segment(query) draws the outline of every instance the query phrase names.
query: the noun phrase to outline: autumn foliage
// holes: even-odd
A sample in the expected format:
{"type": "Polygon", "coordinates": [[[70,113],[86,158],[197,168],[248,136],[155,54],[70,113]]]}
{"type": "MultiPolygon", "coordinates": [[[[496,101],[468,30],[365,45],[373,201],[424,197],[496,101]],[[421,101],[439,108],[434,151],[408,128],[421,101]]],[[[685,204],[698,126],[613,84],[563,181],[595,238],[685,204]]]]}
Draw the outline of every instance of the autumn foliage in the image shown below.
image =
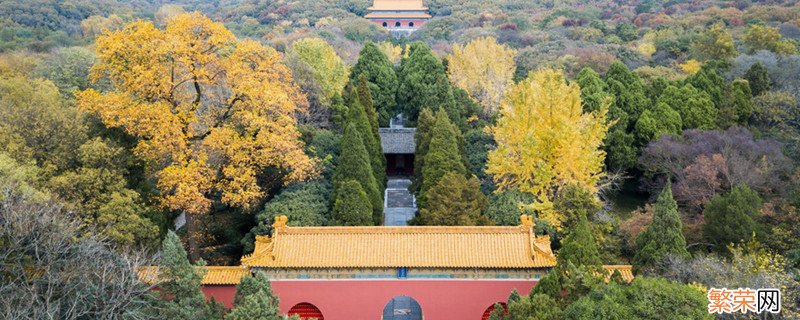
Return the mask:
{"type": "Polygon", "coordinates": [[[171,210],[197,214],[207,212],[216,199],[228,205],[248,208],[266,194],[259,184],[259,175],[265,168],[274,167],[286,173],[284,180],[288,182],[307,178],[316,173],[316,163],[304,153],[294,114],[303,110],[305,98],[293,82],[289,70],[280,63],[281,56],[274,50],[251,40],[238,41],[221,23],[216,23],[198,13],[179,14],[168,21],[164,29],[158,29],[149,21],[137,21],[116,32],[111,32],[97,39],[97,63],[92,70],[93,80],[108,79],[116,90],[107,93],[90,89],[77,94],[79,108],[96,113],[107,127],[121,129],[138,140],[133,152],[147,163],[147,167],[157,180],[162,205],[171,210]]]}
{"type": "Polygon", "coordinates": [[[498,147],[488,154],[487,172],[493,176],[499,190],[515,189],[535,195],[538,201],[533,206],[541,212],[540,217],[555,227],[560,226],[563,218],[552,209],[552,198],[561,186],[575,184],[595,192],[597,183],[603,175],[602,169],[605,153],[601,148],[608,126],[606,120],[607,104],[601,105],[598,111],[583,114],[580,89],[576,83],[567,84],[561,71],[541,70],[534,73],[511,89],[505,98],[497,125],[490,128],[498,147]]]}

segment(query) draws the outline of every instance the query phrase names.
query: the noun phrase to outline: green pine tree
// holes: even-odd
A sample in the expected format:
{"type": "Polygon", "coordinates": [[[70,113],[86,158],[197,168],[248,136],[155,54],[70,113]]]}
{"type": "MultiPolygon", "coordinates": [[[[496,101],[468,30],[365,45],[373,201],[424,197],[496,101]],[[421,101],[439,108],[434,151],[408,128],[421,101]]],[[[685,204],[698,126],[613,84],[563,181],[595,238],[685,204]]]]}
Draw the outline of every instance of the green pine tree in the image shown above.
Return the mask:
{"type": "Polygon", "coordinates": [[[363,141],[364,145],[368,152],[370,164],[379,190],[384,190],[386,182],[386,162],[380,141],[380,137],[375,134],[377,128],[373,129],[367,113],[364,107],[360,102],[360,98],[357,89],[358,88],[348,87],[347,103],[348,101],[347,123],[355,124],[363,141]]]}
{"type": "Polygon", "coordinates": [[[412,183],[409,188],[410,191],[418,196],[422,182],[422,168],[424,168],[425,157],[428,151],[431,138],[436,119],[434,114],[430,108],[423,108],[420,113],[414,138],[415,142],[414,175],[412,179],[412,183]]]}
{"type": "Polygon", "coordinates": [[[565,264],[570,263],[576,266],[591,267],[599,268],[602,264],[596,242],[593,236],[588,220],[585,215],[579,215],[577,223],[567,237],[562,241],[562,247],[558,252],[558,264],[565,264]]]}
{"type": "Polygon", "coordinates": [[[679,113],[683,124],[683,129],[713,129],[717,127],[716,123],[718,115],[718,111],[715,107],[710,97],[707,93],[697,89],[691,84],[686,84],[681,87],[670,86],[665,89],[657,103],[663,103],[679,113]]]}
{"type": "Polygon", "coordinates": [[[285,318],[280,315],[277,300],[271,293],[260,290],[252,294],[248,295],[243,298],[240,304],[238,304],[225,316],[225,320],[281,320],[285,318]]]}
{"type": "Polygon", "coordinates": [[[457,109],[451,87],[447,78],[444,66],[427,45],[420,42],[415,42],[410,45],[408,58],[403,59],[401,66],[398,72],[399,85],[397,96],[399,108],[408,118],[412,123],[416,122],[421,108],[429,107],[434,110],[443,109],[453,116],[461,113],[457,109]]]}
{"type": "Polygon", "coordinates": [[[379,190],[372,171],[369,159],[369,155],[355,123],[350,123],[345,129],[340,145],[340,152],[339,163],[332,178],[333,190],[331,194],[332,201],[338,198],[338,193],[343,183],[349,180],[355,180],[361,185],[366,193],[372,208],[373,216],[373,221],[375,225],[381,225],[383,216],[383,203],[382,194],[379,190]]]}
{"type": "Polygon", "coordinates": [[[606,84],[605,91],[613,97],[611,105],[609,106],[608,119],[615,122],[609,129],[605,140],[606,160],[606,167],[613,171],[627,170],[633,167],[637,161],[638,151],[634,144],[633,127],[638,118],[650,102],[646,95],[640,78],[629,70],[623,63],[616,61],[609,67],[605,80],[606,84]]]}
{"type": "Polygon", "coordinates": [[[460,147],[458,144],[459,140],[458,130],[450,121],[446,112],[439,110],[436,114],[436,122],[433,128],[429,146],[429,150],[425,155],[424,166],[421,168],[422,172],[422,182],[420,188],[418,203],[423,207],[426,200],[426,194],[431,188],[435,186],[444,175],[449,172],[454,172],[462,175],[466,174],[466,169],[460,147]]]}
{"type": "Polygon", "coordinates": [[[240,282],[236,287],[236,292],[234,298],[234,304],[238,305],[243,302],[245,297],[262,292],[272,299],[277,306],[278,298],[274,296],[269,279],[263,272],[257,272],[253,275],[246,275],[241,278],[240,282]]]}
{"type": "Polygon", "coordinates": [[[734,125],[746,125],[752,115],[754,108],[752,99],[753,99],[750,87],[747,81],[743,79],[737,79],[726,85],[723,95],[723,101],[719,107],[718,126],[722,128],[727,128],[734,125]]]}
{"type": "Polygon", "coordinates": [[[218,309],[217,303],[207,301],[201,290],[201,281],[205,273],[204,264],[201,260],[198,264],[199,268],[192,265],[188,260],[187,255],[179,238],[174,232],[169,231],[162,243],[161,258],[159,269],[161,282],[159,285],[162,297],[169,297],[169,300],[164,299],[160,302],[163,306],[163,317],[170,319],[181,319],[190,320],[213,319],[218,309]]]}
{"type": "Polygon", "coordinates": [[[639,234],[636,239],[637,251],[633,261],[638,270],[646,270],[651,268],[657,263],[669,255],[688,259],[690,255],[686,248],[686,241],[682,232],[682,224],[676,201],[672,197],[671,185],[668,181],[654,204],[654,213],[652,222],[647,226],[646,230],[639,234]]]}
{"type": "Polygon", "coordinates": [[[644,91],[644,87],[640,78],[632,72],[621,61],[616,61],[610,65],[606,75],[607,91],[614,96],[612,106],[615,106],[624,111],[629,117],[628,122],[635,122],[638,117],[644,110],[649,102],[644,91]]]}
{"type": "Polygon", "coordinates": [[[360,226],[371,225],[374,223],[373,218],[373,209],[368,197],[359,182],[352,180],[347,180],[341,184],[334,203],[331,215],[331,224],[345,226],[360,226]]]}
{"type": "Polygon", "coordinates": [[[355,83],[358,78],[362,75],[366,75],[378,117],[378,124],[383,127],[388,126],[390,118],[397,112],[396,92],[398,84],[398,80],[392,63],[375,43],[367,42],[361,52],[358,60],[351,70],[351,83],[355,83]]]}
{"type": "Polygon", "coordinates": [[[489,204],[486,197],[480,190],[480,183],[474,175],[469,179],[465,178],[463,173],[449,172],[426,194],[426,201],[419,211],[418,224],[439,226],[444,225],[456,226],[463,225],[469,226],[480,225],[489,225],[493,222],[483,214],[489,204]]]}
{"type": "Polygon", "coordinates": [[[495,303],[493,307],[494,307],[492,311],[489,316],[488,320],[502,320],[507,319],[507,313],[505,308],[502,304],[498,303],[495,303]]]}
{"type": "Polygon", "coordinates": [[[725,253],[728,245],[750,240],[754,234],[761,236],[762,227],[757,220],[763,202],[759,195],[745,184],[741,184],[724,194],[715,196],[706,206],[703,212],[705,219],[703,230],[704,236],[708,242],[714,244],[717,251],[725,253]]]}
{"type": "Polygon", "coordinates": [[[635,125],[634,130],[637,145],[641,146],[645,146],[650,142],[658,139],[661,135],[668,134],[679,135],[682,131],[682,120],[680,114],[664,102],[655,104],[652,108],[646,109],[640,116],[635,125]]]}
{"type": "Polygon", "coordinates": [[[514,288],[509,296],[507,301],[508,303],[509,304],[520,301],[522,299],[516,288],[514,288]]]}
{"type": "Polygon", "coordinates": [[[771,82],[767,68],[765,67],[760,62],[752,65],[750,67],[742,77],[747,80],[753,96],[758,96],[770,90],[771,88],[771,82]]]}
{"type": "Polygon", "coordinates": [[[584,112],[591,112],[599,110],[604,101],[612,97],[606,91],[606,85],[601,78],[599,74],[589,67],[581,69],[576,79],[576,80],[581,90],[581,96],[583,103],[583,108],[584,112]]]}

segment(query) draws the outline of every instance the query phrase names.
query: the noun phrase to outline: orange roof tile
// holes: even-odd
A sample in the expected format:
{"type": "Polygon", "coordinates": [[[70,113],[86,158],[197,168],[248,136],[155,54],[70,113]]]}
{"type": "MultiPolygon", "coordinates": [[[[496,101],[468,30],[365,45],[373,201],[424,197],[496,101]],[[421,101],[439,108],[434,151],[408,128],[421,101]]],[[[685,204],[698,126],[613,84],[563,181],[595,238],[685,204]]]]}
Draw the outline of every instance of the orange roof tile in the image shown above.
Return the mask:
{"type": "Polygon", "coordinates": [[[367,9],[371,11],[380,10],[396,11],[409,10],[427,10],[428,8],[424,6],[422,0],[374,0],[373,5],[367,9]]]}
{"type": "MultiPolygon", "coordinates": [[[[207,271],[202,280],[201,279],[201,284],[206,285],[234,285],[240,282],[241,277],[250,273],[249,269],[241,266],[209,266],[205,267],[207,271]]],[[[158,282],[159,273],[157,266],[143,266],[136,269],[139,280],[148,284],[154,284],[158,282]]]]}
{"type": "Polygon", "coordinates": [[[631,282],[634,278],[632,267],[631,265],[604,265],[603,267],[608,273],[606,277],[610,279],[611,275],[613,275],[614,271],[619,271],[622,278],[624,280],[627,282],[631,282]]]}
{"type": "Polygon", "coordinates": [[[273,236],[257,236],[254,253],[242,258],[242,265],[253,267],[292,268],[339,268],[402,267],[461,268],[535,268],[552,267],[557,263],[551,250],[549,237],[538,237],[534,235],[532,221],[523,221],[523,225],[507,227],[423,227],[417,226],[401,227],[285,227],[285,221],[278,217],[273,236]]]}
{"type": "Polygon", "coordinates": [[[431,15],[424,13],[392,13],[375,12],[369,13],[364,18],[371,19],[393,19],[391,18],[398,19],[428,19],[432,17],[431,15]]]}

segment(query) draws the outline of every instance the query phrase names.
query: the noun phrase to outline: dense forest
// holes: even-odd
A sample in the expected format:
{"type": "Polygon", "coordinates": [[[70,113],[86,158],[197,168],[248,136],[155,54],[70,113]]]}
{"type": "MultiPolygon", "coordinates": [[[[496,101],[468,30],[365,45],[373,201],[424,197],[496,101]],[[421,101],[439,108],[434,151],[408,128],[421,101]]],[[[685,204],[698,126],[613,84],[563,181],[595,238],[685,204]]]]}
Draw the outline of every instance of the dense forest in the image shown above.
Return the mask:
{"type": "MultiPolygon", "coordinates": [[[[710,287],[782,289],[784,311],[774,318],[798,319],[800,312],[800,5],[797,1],[613,1],[425,0],[433,18],[412,35],[399,37],[362,18],[372,1],[159,0],[0,0],[0,298],[0,313],[9,318],[156,318],[166,313],[171,319],[279,319],[276,301],[267,279],[259,275],[242,281],[233,311],[203,299],[196,265],[237,265],[241,255],[252,252],[254,236],[268,234],[275,216],[287,215],[292,226],[381,226],[387,176],[378,128],[387,126],[391,117],[402,113],[417,130],[412,191],[419,209],[411,225],[518,225],[521,213],[534,215],[537,234],[550,235],[559,263],[531,292],[512,293],[506,313],[496,311],[491,319],[708,319],[706,292],[710,287]],[[135,266],[159,265],[167,271],[160,295],[136,279],[135,266]],[[602,265],[632,264],[638,278],[629,284],[602,272],[602,265]],[[99,299],[96,292],[114,292],[113,299],[99,299]],[[177,217],[185,218],[186,225],[174,231],[177,217]]],[[[719,318],[750,319],[736,313],[719,318]]]]}

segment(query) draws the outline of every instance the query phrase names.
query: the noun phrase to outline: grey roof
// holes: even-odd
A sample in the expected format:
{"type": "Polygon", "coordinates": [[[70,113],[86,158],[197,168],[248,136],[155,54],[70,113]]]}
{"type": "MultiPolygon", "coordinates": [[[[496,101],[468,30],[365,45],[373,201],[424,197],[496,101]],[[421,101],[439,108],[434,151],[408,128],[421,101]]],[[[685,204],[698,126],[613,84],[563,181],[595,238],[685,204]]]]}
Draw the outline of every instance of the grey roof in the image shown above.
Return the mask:
{"type": "Polygon", "coordinates": [[[415,151],[415,142],[414,137],[416,128],[379,128],[379,133],[384,154],[413,154],[415,151]]]}

